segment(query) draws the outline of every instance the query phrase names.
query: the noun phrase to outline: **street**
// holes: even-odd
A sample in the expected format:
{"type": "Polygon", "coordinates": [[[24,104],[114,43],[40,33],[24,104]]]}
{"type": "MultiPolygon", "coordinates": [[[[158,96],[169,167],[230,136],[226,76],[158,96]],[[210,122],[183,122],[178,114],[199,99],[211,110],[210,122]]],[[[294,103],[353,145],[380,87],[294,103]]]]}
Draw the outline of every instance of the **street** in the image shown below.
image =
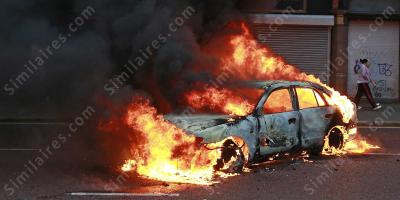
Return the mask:
{"type": "Polygon", "coordinates": [[[126,1],[96,0],[83,1],[25,0],[1,0],[0,7],[2,26],[0,30],[0,199],[14,200],[181,199],[205,200],[216,199],[326,199],[330,200],[379,199],[400,199],[400,0],[334,0],[330,1],[308,0],[133,0],[126,1]]]}
{"type": "Polygon", "coordinates": [[[95,199],[231,199],[380,199],[398,199],[400,195],[400,149],[398,145],[400,142],[399,127],[382,127],[375,131],[363,126],[359,131],[370,143],[379,145],[383,148],[375,151],[369,155],[347,155],[340,157],[322,157],[310,158],[305,160],[299,159],[283,161],[276,164],[267,164],[256,167],[240,175],[224,179],[220,183],[209,186],[203,186],[183,184],[162,183],[129,175],[120,176],[108,173],[90,166],[81,166],[74,164],[73,160],[68,162],[49,159],[47,163],[37,170],[37,172],[23,180],[23,184],[17,184],[15,179],[26,167],[27,160],[33,159],[38,153],[34,150],[24,149],[1,150],[0,163],[2,175],[0,179],[2,186],[1,199],[95,199]]]}

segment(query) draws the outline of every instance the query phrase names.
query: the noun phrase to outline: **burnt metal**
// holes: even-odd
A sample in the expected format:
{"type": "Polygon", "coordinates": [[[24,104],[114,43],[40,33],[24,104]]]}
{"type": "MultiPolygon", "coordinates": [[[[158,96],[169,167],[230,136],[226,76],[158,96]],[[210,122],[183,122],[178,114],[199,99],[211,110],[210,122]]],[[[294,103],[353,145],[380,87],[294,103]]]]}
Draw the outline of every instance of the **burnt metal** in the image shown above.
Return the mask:
{"type": "Polygon", "coordinates": [[[259,82],[252,84],[256,87],[265,89],[265,92],[252,113],[246,116],[238,117],[234,117],[232,122],[232,116],[220,115],[203,115],[199,116],[195,115],[182,117],[178,116],[167,116],[167,119],[174,123],[179,127],[194,135],[203,139],[202,143],[207,144],[220,142],[230,137],[236,137],[242,139],[249,149],[248,162],[253,164],[262,157],[268,156],[276,153],[292,151],[293,149],[300,150],[309,150],[322,149],[325,136],[331,128],[337,125],[343,126],[347,129],[354,127],[357,122],[357,118],[355,114],[349,123],[344,123],[341,119],[341,115],[339,110],[336,106],[330,105],[304,109],[299,109],[297,105],[297,97],[294,91],[294,87],[301,87],[312,88],[321,93],[324,93],[330,96],[331,92],[323,86],[313,83],[296,81],[292,82],[288,81],[269,81],[265,82],[259,82]],[[267,98],[274,90],[280,88],[286,88],[290,90],[294,107],[294,111],[271,114],[263,114],[262,109],[267,98]]]}

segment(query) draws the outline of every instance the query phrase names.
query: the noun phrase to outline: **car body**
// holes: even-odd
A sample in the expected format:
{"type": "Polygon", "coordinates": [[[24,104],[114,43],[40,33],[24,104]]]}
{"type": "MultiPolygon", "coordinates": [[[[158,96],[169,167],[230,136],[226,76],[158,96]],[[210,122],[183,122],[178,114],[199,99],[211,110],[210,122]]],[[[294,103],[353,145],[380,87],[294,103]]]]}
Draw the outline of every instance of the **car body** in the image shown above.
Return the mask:
{"type": "MultiPolygon", "coordinates": [[[[246,116],[238,117],[233,117],[188,116],[181,118],[170,118],[170,120],[182,128],[200,138],[203,144],[217,143],[225,140],[228,138],[237,138],[244,142],[248,149],[246,154],[248,163],[255,163],[263,157],[281,152],[286,152],[296,149],[314,150],[321,151],[324,144],[325,138],[334,127],[339,127],[340,131],[354,133],[356,132],[349,129],[354,129],[357,122],[356,113],[348,123],[343,122],[341,113],[337,107],[333,105],[329,105],[326,99],[330,97],[331,93],[328,89],[318,84],[309,82],[293,81],[268,81],[251,84],[255,87],[263,89],[264,91],[252,113],[246,116]]],[[[337,148],[345,142],[339,141],[337,148]]],[[[342,141],[343,136],[338,135],[342,141]]]]}

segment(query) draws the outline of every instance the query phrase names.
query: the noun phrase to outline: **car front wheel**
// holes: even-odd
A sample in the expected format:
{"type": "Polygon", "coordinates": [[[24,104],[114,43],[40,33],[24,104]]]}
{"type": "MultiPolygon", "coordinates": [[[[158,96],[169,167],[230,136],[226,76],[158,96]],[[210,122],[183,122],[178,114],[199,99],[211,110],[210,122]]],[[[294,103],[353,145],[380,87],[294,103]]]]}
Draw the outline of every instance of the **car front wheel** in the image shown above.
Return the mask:
{"type": "Polygon", "coordinates": [[[221,171],[231,173],[241,173],[246,162],[246,159],[243,152],[242,147],[244,147],[244,143],[240,147],[238,143],[231,139],[228,139],[223,143],[221,151],[221,156],[217,161],[217,162],[214,166],[214,170],[219,171],[221,171]]]}

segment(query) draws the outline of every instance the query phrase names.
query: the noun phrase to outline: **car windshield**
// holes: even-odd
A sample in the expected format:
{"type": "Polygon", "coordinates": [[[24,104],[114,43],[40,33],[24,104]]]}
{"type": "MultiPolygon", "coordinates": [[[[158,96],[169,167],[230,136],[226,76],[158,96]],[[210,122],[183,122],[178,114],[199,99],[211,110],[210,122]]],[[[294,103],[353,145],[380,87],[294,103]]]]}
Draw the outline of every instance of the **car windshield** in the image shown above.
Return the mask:
{"type": "Polygon", "coordinates": [[[250,114],[254,109],[262,95],[266,90],[262,88],[254,87],[233,86],[228,88],[221,88],[211,87],[204,90],[195,90],[188,94],[185,99],[189,104],[195,111],[197,113],[206,113],[223,114],[243,116],[250,114]]]}
{"type": "Polygon", "coordinates": [[[264,89],[260,88],[235,88],[233,91],[233,93],[235,97],[233,98],[232,99],[234,104],[235,104],[244,108],[246,108],[247,111],[245,112],[248,114],[252,111],[253,111],[255,107],[264,93],[265,91],[264,89]]]}

